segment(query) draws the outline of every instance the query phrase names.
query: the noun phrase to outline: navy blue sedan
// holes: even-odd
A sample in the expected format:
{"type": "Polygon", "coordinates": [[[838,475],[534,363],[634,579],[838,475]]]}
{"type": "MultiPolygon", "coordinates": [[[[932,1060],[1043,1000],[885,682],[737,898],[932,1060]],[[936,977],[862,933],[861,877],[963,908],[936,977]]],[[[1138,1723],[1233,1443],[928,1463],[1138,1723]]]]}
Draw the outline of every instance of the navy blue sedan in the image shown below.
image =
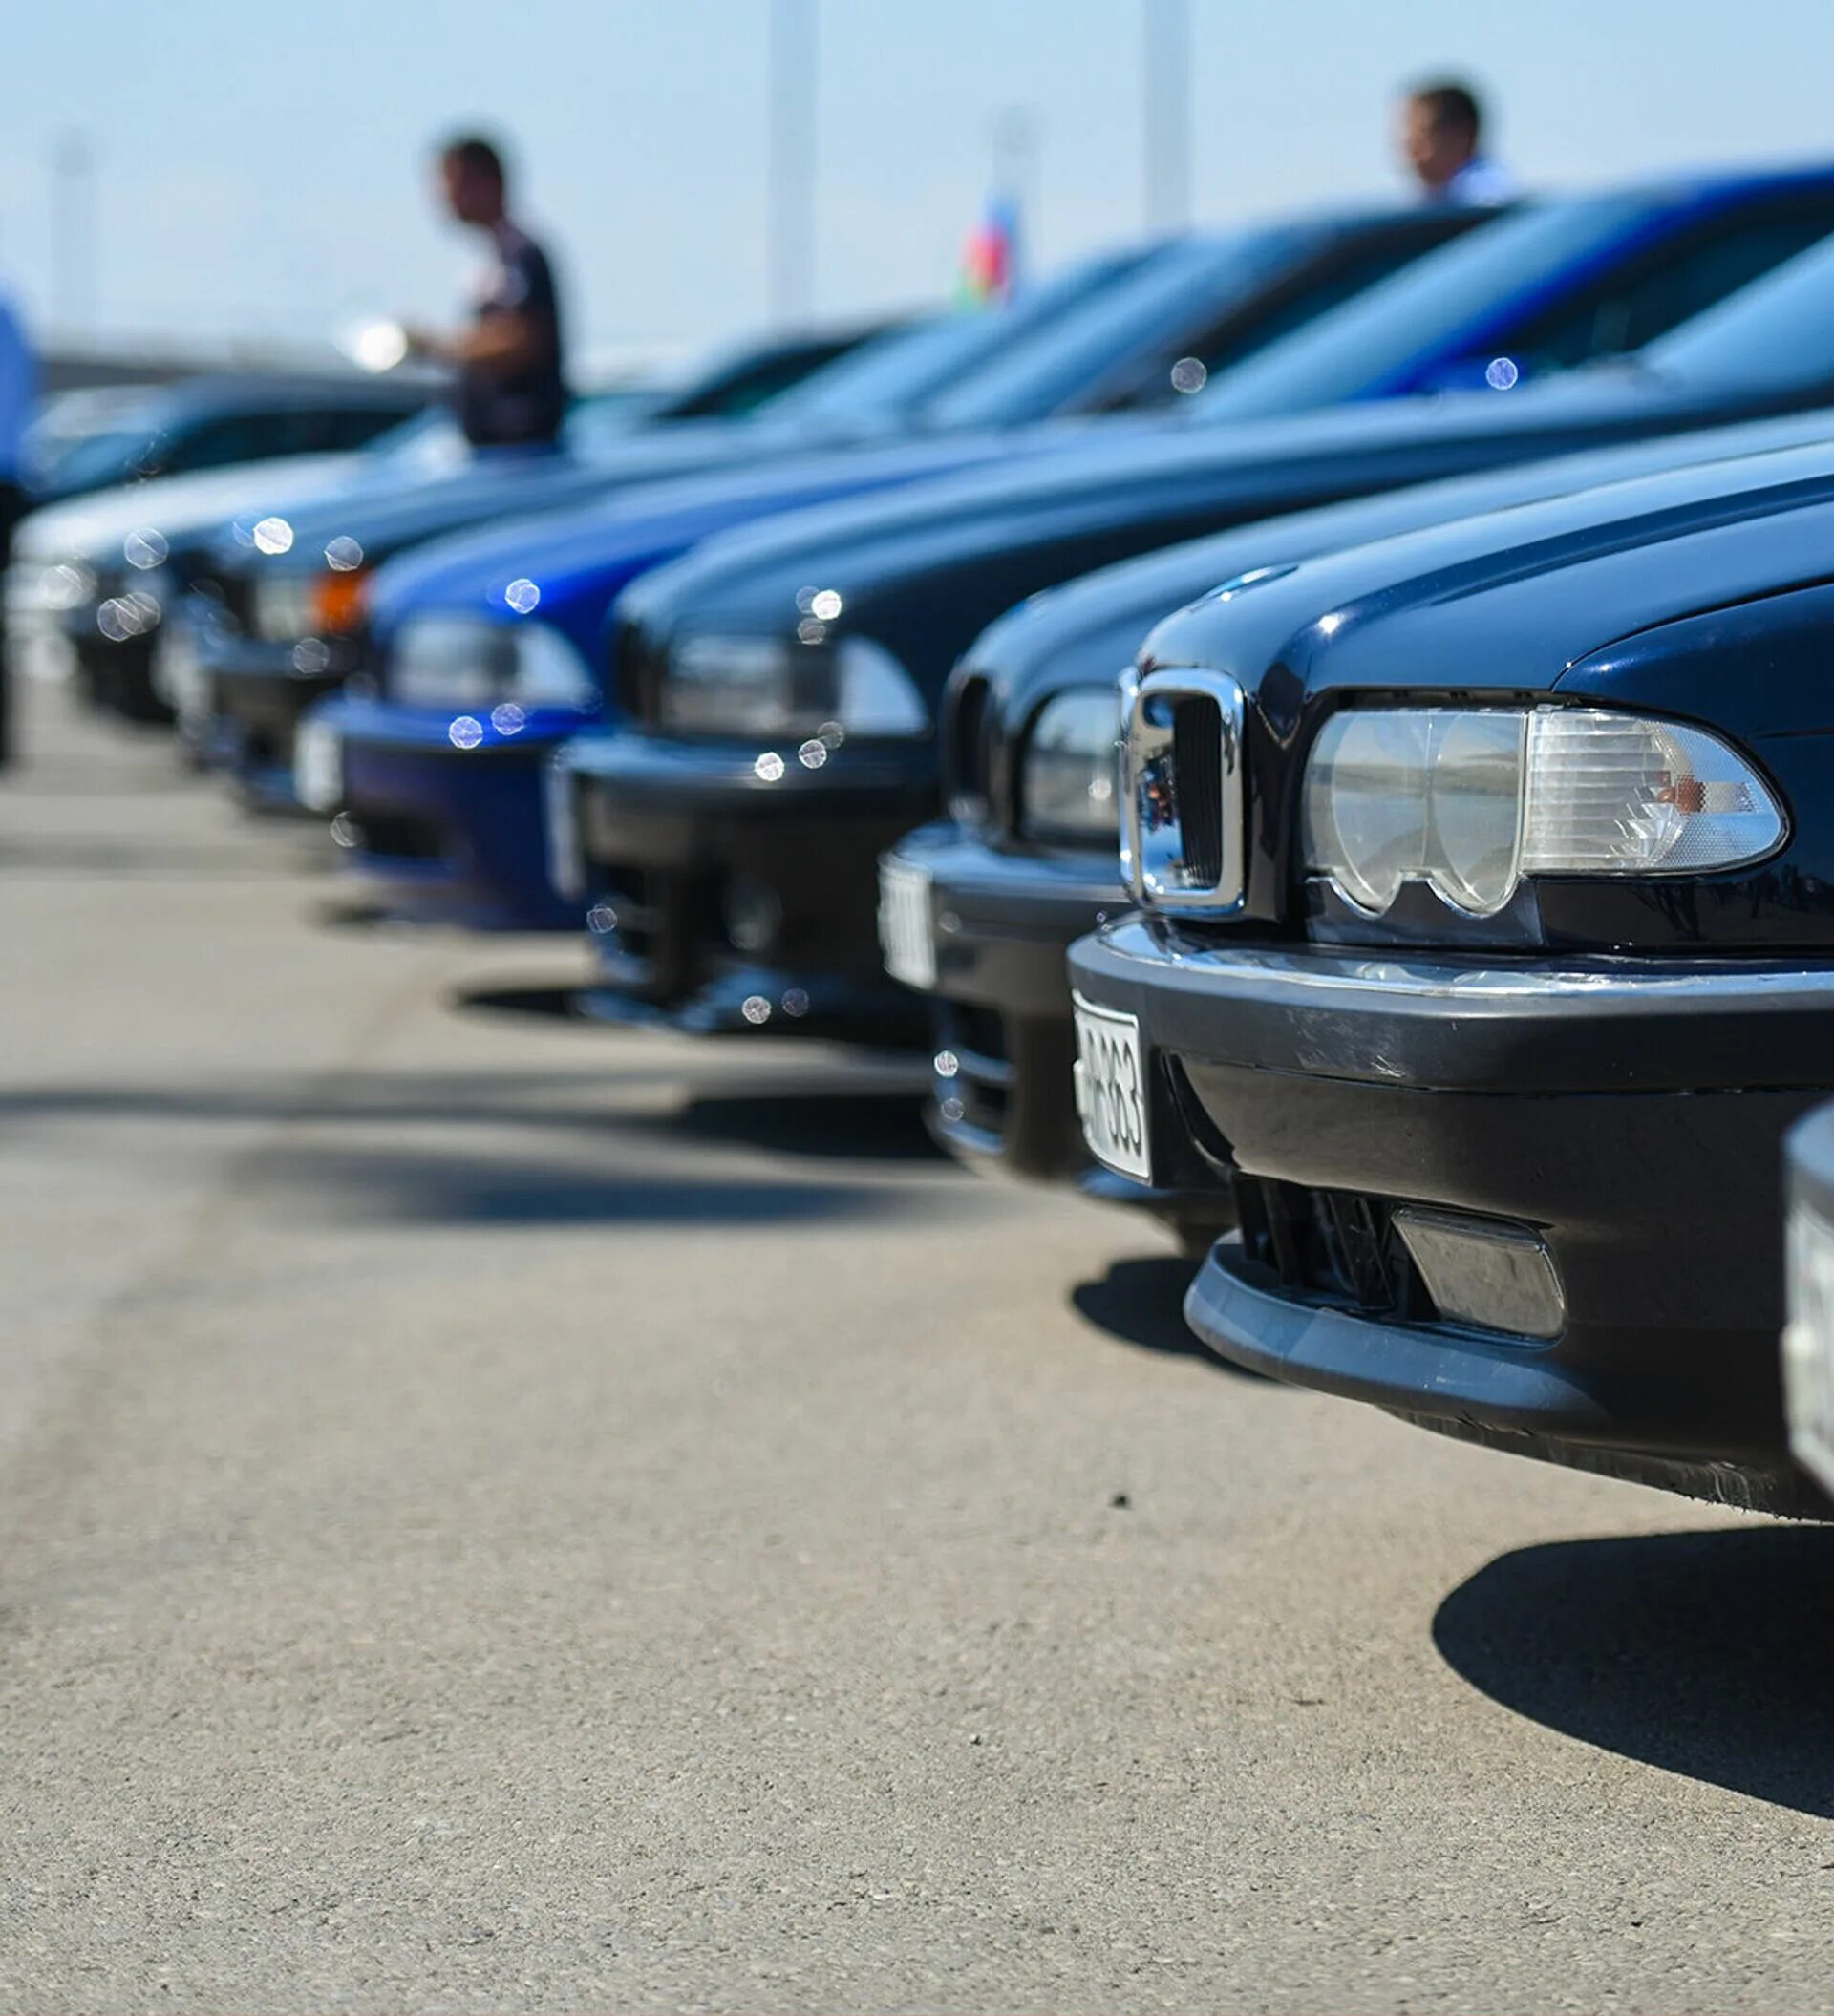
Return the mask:
{"type": "Polygon", "coordinates": [[[1232,1186],[1242,1231],[1212,1248],[1185,1305],[1199,1335],[1238,1365],[1378,1406],[1448,1434],[1725,1501],[1791,1511],[1811,1502],[1789,1460],[1780,1386],[1781,1136],[1834,1083],[1834,747],[1825,668],[1833,633],[1834,445],[1817,445],[1625,482],[1247,578],[1162,625],[1145,643],[1129,700],[1121,775],[1123,859],[1139,912],[1072,947],[1080,1113],[1094,1153],[1130,1180],[1232,1186]]]}

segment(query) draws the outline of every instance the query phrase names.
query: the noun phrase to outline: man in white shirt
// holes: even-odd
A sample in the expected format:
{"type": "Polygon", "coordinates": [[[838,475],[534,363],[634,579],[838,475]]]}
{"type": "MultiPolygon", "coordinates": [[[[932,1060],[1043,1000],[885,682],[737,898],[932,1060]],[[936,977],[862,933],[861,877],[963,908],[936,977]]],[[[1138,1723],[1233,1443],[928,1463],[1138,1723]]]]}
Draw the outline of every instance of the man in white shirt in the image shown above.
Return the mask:
{"type": "MultiPolygon", "coordinates": [[[[12,529],[27,505],[23,480],[24,437],[32,414],[36,392],[36,364],[22,327],[10,303],[0,295],[0,577],[4,574],[11,551],[12,529]]],[[[11,679],[4,626],[4,598],[0,596],[0,768],[11,756],[11,679]]]]}
{"type": "Polygon", "coordinates": [[[1483,206],[1499,205],[1513,201],[1518,193],[1513,178],[1482,151],[1483,114],[1476,94],[1464,83],[1449,79],[1418,86],[1403,100],[1400,136],[1401,154],[1419,184],[1424,202],[1483,206]]]}

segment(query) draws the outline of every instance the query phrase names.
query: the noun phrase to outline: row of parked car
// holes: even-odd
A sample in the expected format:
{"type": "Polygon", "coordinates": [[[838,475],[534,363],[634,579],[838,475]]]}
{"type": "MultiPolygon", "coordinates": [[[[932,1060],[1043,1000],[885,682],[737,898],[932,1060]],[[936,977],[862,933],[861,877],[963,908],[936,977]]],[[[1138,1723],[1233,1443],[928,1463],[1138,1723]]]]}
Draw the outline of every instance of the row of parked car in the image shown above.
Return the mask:
{"type": "Polygon", "coordinates": [[[352,455],[159,481],[41,513],[22,530],[9,605],[98,705],[175,725],[190,759],[225,771],[252,802],[318,814],[379,902],[419,920],[589,934],[591,1014],[741,1039],[757,1029],[928,1049],[934,1131],[967,1162],[1088,1189],[1163,1219],[1195,1263],[1187,1319],[1221,1356],[1473,1440],[1744,1505],[1821,1515],[1834,1487],[1834,1117],[1794,1133],[1793,1320],[1784,1327],[1784,1137],[1834,1081],[1834,166],[1698,175],[1491,210],[1350,213],[1128,247],[1044,283],[1015,306],[729,354],[672,397],[577,413],[558,451],[466,453],[430,417],[352,455]]]}

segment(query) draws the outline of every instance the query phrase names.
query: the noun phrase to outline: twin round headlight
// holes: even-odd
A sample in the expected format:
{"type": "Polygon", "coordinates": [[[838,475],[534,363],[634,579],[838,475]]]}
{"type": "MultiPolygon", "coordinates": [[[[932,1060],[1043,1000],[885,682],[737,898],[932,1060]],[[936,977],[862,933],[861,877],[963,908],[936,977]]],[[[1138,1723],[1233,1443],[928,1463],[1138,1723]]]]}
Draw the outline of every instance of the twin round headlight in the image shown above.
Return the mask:
{"type": "Polygon", "coordinates": [[[568,708],[589,711],[600,704],[601,690],[583,655],[563,633],[548,625],[524,619],[507,624],[474,615],[431,613],[403,621],[390,643],[383,674],[388,697],[400,704],[448,710],[480,710],[509,701],[524,708],[568,708]]]}
{"type": "Polygon", "coordinates": [[[1490,916],[1505,906],[1524,879],[1537,875],[1624,876],[1701,872],[1745,864],[1775,851],[1786,834],[1784,815],[1760,776],[1727,745],[1704,731],[1602,710],[1538,707],[1532,710],[1348,710],[1328,720],[1313,745],[1303,781],[1303,843],[1306,865],[1366,913],[1383,913],[1407,882],[1422,882],[1461,912],[1490,916]]]}
{"type": "Polygon", "coordinates": [[[673,647],[659,691],[659,718],[663,727],[689,733],[778,737],[812,736],[834,724],[849,734],[868,736],[917,736],[929,732],[929,715],[914,681],[889,651],[869,638],[855,635],[817,647],[766,636],[709,635],[687,636],[673,647]]]}
{"type": "Polygon", "coordinates": [[[1034,838],[1113,847],[1117,838],[1120,695],[1113,686],[1070,689],[1056,695],[1040,710],[1028,741],[1020,773],[1019,791],[1023,829],[1034,838]]]}

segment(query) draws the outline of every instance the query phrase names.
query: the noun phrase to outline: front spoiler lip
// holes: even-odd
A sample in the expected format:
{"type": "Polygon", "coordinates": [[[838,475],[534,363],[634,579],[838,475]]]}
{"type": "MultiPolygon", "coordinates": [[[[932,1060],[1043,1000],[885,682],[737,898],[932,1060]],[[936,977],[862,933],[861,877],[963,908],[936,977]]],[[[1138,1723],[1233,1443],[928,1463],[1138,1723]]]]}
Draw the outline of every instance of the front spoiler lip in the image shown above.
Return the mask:
{"type": "Polygon", "coordinates": [[[1426,1331],[1256,1286],[1244,1277],[1239,1248],[1232,1267],[1226,1242],[1207,1256],[1186,1293],[1185,1319],[1205,1343],[1232,1361],[1273,1378],[1351,1398],[1469,1422],[1479,1417],[1491,1429],[1557,1433],[1583,1440],[1608,1440],[1612,1422],[1610,1411],[1587,1386],[1541,1347],[1498,1345],[1474,1335],[1461,1337],[1452,1350],[1445,1330],[1426,1331]]]}
{"type": "Polygon", "coordinates": [[[1780,1438],[1694,1450],[1686,1442],[1652,1441],[1594,1389],[1550,1355],[1471,1340],[1449,1351],[1444,1339],[1329,1306],[1292,1301],[1248,1281],[1237,1242],[1226,1238],[1205,1259],[1186,1294],[1184,1315],[1197,1336],[1224,1359],[1277,1381],[1379,1407],[1411,1423],[1459,1439],[1716,1502],[1791,1517],[1829,1517],[1828,1502],[1793,1463],[1780,1438]]]}
{"type": "Polygon", "coordinates": [[[661,1002],[622,984],[609,969],[579,990],[575,1000],[585,1017],[611,1025],[659,1028],[697,1036],[795,1035],[821,1039],[880,1040],[889,1049],[906,1050],[920,1044],[926,1032],[907,997],[849,982],[844,976],[793,968],[736,965],[710,974],[684,998],[661,1002]],[[767,1010],[761,1019],[746,1012],[747,1002],[761,1002],[767,1010]]]}

